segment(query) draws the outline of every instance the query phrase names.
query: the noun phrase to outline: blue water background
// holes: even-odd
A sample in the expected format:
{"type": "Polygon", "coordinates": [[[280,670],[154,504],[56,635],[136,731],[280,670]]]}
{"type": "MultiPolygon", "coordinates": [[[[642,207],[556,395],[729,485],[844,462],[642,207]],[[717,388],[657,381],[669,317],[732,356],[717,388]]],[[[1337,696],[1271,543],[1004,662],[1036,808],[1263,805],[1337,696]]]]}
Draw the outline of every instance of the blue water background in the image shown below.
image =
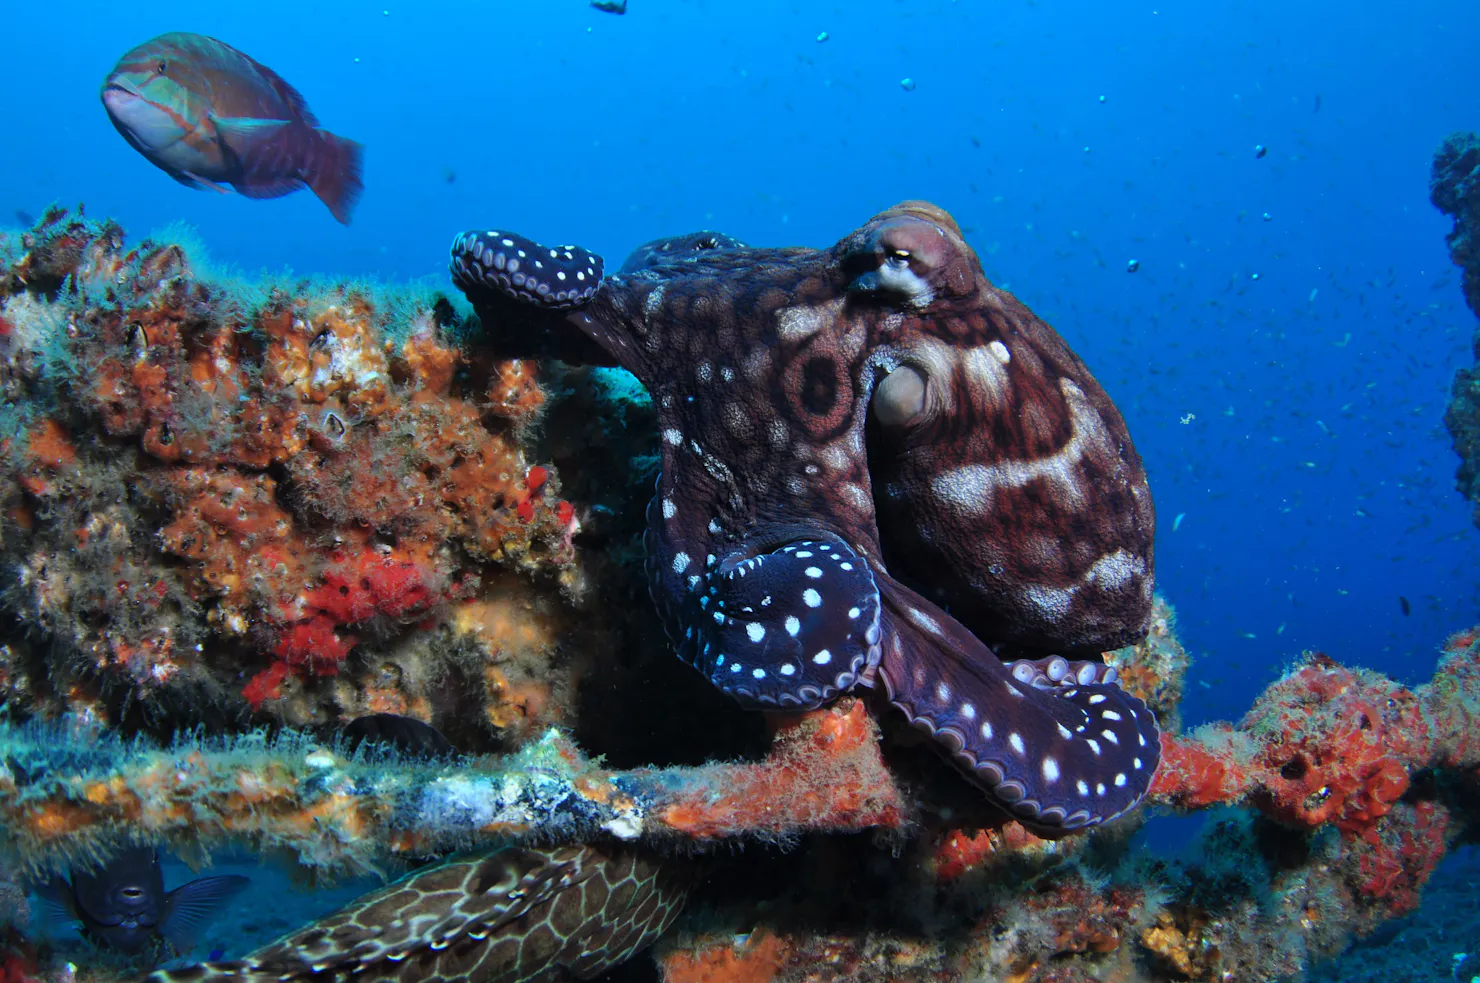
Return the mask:
{"type": "Polygon", "coordinates": [[[441,273],[455,231],[498,224],[547,240],[578,241],[617,261],[636,243],[661,235],[714,227],[756,244],[828,245],[898,199],[926,197],[954,212],[996,283],[1009,287],[1068,338],[1120,405],[1149,468],[1160,518],[1159,586],[1180,610],[1181,635],[1196,658],[1188,718],[1239,717],[1255,694],[1305,648],[1421,682],[1445,634],[1476,622],[1480,537],[1451,481],[1456,462],[1440,421],[1453,371],[1469,361],[1473,328],[1443,243],[1448,224],[1426,201],[1430,156],[1448,131],[1480,128],[1480,5],[1467,0],[1335,3],[898,2],[807,3],[632,0],[626,17],[599,13],[580,1],[80,5],[59,26],[55,7],[22,3],[7,11],[8,112],[0,164],[0,224],[59,199],[120,220],[136,236],[178,219],[195,226],[217,260],[244,267],[406,278],[441,273]],[[97,98],[103,75],[127,48],[169,29],[208,33],[243,49],[297,85],[327,128],[367,144],[366,191],[351,228],[340,227],[308,192],[269,202],[183,189],[132,151],[111,127],[97,98]]]}

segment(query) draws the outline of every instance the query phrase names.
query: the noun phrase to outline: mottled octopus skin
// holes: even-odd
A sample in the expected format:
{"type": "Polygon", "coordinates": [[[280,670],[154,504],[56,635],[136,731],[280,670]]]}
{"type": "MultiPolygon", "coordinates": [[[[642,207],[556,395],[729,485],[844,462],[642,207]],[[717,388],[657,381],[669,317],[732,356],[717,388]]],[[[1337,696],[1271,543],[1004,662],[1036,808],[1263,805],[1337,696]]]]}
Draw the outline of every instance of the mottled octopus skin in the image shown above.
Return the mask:
{"type": "Polygon", "coordinates": [[[204,964],[153,973],[146,983],[309,983],[313,981],[395,981],[399,983],[524,983],[589,979],[627,960],[653,942],[680,911],[689,889],[676,864],[661,864],[632,849],[589,845],[544,849],[508,848],[450,859],[419,870],[239,960],[204,964]]]}
{"type": "MultiPolygon", "coordinates": [[[[696,235],[647,245],[584,306],[561,317],[649,387],[660,413],[662,471],[649,513],[648,564],[652,594],[679,655],[743,705],[760,709],[813,708],[860,683],[878,686],[915,726],[932,734],[955,763],[1017,817],[1048,835],[1082,829],[1121,815],[1143,797],[1161,754],[1157,726],[1148,708],[1096,673],[1040,660],[1014,676],[981,638],[1038,653],[1089,654],[1142,638],[1150,622],[1154,513],[1143,470],[1119,412],[1064,341],[1017,300],[989,283],[950,215],[928,203],[909,202],[882,213],[829,249],[756,249],[696,235]]],[[[457,280],[479,307],[495,302],[477,276],[457,280]]],[[[467,259],[454,250],[454,275],[467,259]]]]}

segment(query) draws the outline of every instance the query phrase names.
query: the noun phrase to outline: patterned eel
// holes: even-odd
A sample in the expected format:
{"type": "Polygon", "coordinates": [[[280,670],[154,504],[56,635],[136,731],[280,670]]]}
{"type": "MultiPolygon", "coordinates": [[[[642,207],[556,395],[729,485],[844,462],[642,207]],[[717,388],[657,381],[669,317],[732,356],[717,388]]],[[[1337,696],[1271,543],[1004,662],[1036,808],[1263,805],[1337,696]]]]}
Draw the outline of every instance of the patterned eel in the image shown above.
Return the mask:
{"type": "Polygon", "coordinates": [[[633,849],[588,845],[549,849],[507,848],[457,857],[425,867],[237,961],[209,963],[152,973],[146,983],[306,983],[310,981],[432,983],[462,979],[474,983],[524,983],[589,979],[629,959],[654,941],[678,914],[688,890],[684,864],[663,864],[633,849]]]}
{"type": "Polygon", "coordinates": [[[1155,718],[1097,661],[1069,662],[1145,637],[1150,617],[1154,512],[1143,468],[1118,410],[1063,339],[1010,294],[991,285],[950,214],[925,202],[908,202],[882,213],[829,249],[755,249],[710,232],[647,244],[615,275],[601,280],[601,258],[577,246],[551,249],[505,231],[467,231],[454,240],[451,272],[489,327],[542,354],[622,365],[650,389],[660,414],[662,470],[646,533],[651,591],[678,654],[741,704],[758,709],[813,708],[860,684],[875,687],[996,801],[1046,836],[1082,830],[1125,813],[1143,798],[1160,756],[1155,718]],[[1033,658],[1005,663],[982,639],[1033,658]]]}

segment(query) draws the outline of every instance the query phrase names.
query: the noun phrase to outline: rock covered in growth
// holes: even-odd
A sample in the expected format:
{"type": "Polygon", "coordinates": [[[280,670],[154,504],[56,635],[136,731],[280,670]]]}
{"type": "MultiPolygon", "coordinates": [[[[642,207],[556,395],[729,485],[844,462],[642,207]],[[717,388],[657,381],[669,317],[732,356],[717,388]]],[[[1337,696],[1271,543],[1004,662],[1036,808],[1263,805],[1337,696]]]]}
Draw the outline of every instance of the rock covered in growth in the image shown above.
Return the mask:
{"type": "MultiPolygon", "coordinates": [[[[1464,295],[1471,309],[1480,317],[1480,137],[1473,133],[1454,133],[1447,138],[1434,157],[1430,188],[1431,200],[1440,211],[1454,219],[1454,226],[1447,238],[1453,261],[1461,268],[1464,295]]],[[[1458,488],[1470,501],[1480,506],[1480,367],[1457,371],[1452,387],[1452,397],[1445,415],[1445,422],[1461,461],[1457,476],[1458,488]]],[[[1476,358],[1480,361],[1480,332],[1476,334],[1475,345],[1476,358]]],[[[1480,525],[1480,510],[1476,511],[1476,522],[1480,525]]]]}
{"type": "Polygon", "coordinates": [[[1454,227],[1447,239],[1453,260],[1463,271],[1463,288],[1467,302],[1473,311],[1480,317],[1480,134],[1456,132],[1448,136],[1434,158],[1430,186],[1431,201],[1440,211],[1454,219],[1454,227]]]}
{"type": "Polygon", "coordinates": [[[531,443],[547,399],[534,362],[498,359],[461,344],[462,321],[446,300],[426,290],[334,281],[287,280],[253,285],[204,273],[185,245],[158,239],[127,246],[121,229],[53,208],[32,231],[0,241],[0,551],[6,578],[0,602],[35,644],[14,640],[0,660],[6,710],[47,717],[83,715],[162,728],[264,713],[300,725],[386,711],[434,719],[459,737],[478,730],[514,742],[568,716],[578,672],[571,653],[596,653],[611,645],[600,612],[565,616],[591,592],[591,569],[573,541],[590,509],[562,496],[562,475],[531,443]]]}

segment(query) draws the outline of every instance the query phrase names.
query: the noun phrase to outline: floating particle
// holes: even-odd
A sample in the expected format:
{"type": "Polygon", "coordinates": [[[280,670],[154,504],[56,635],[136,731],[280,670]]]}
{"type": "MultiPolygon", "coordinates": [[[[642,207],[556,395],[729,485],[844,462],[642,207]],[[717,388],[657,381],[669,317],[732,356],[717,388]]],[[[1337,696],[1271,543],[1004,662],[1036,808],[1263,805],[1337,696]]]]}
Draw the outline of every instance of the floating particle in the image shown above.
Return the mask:
{"type": "Polygon", "coordinates": [[[1100,95],[1097,100],[1102,104],[1107,101],[1107,97],[1104,95],[1100,95]]]}
{"type": "Polygon", "coordinates": [[[1250,274],[1250,279],[1256,281],[1261,278],[1261,273],[1255,272],[1250,274]]]}
{"type": "Polygon", "coordinates": [[[901,79],[899,84],[905,91],[914,91],[916,87],[915,79],[908,77],[901,79]]]}
{"type": "Polygon", "coordinates": [[[1268,151],[1266,145],[1259,144],[1254,147],[1254,154],[1257,160],[1265,157],[1268,151]]]}
{"type": "Polygon", "coordinates": [[[822,31],[817,35],[816,40],[819,44],[825,42],[831,37],[827,31],[822,31]]]}
{"type": "Polygon", "coordinates": [[[1186,516],[1185,511],[1176,515],[1173,522],[1173,532],[1176,532],[1179,528],[1186,516]]]}
{"type": "Polygon", "coordinates": [[[1133,273],[1138,271],[1141,265],[1139,259],[1132,259],[1128,261],[1126,268],[1128,272],[1133,273]]]}
{"type": "Polygon", "coordinates": [[[1266,211],[1261,214],[1262,220],[1266,222],[1272,221],[1272,216],[1270,212],[1266,211]]]}

